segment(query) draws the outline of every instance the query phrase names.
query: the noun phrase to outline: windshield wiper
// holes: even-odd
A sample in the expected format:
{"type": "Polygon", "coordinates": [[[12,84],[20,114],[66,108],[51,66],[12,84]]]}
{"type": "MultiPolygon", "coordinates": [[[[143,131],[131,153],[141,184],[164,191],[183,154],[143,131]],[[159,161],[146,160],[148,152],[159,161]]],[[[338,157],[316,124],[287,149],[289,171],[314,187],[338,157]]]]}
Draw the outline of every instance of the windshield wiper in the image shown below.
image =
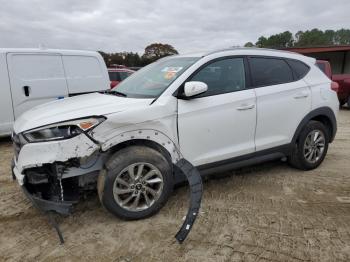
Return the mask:
{"type": "Polygon", "coordinates": [[[104,92],[110,94],[111,94],[111,93],[116,95],[119,96],[123,97],[127,97],[127,95],[121,92],[114,90],[108,90],[104,92]]]}

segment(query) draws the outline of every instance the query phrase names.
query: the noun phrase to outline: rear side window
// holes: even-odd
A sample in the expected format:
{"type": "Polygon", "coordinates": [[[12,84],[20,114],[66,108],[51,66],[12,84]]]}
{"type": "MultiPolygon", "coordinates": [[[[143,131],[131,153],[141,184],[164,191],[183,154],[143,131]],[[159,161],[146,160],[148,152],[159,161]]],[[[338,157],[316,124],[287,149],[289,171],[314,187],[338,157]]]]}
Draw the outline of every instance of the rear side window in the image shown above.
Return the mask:
{"type": "Polygon", "coordinates": [[[307,65],[300,61],[296,60],[287,59],[287,62],[290,66],[294,72],[296,77],[295,81],[296,80],[298,80],[302,78],[308,73],[310,69],[307,65]]]}
{"type": "Polygon", "coordinates": [[[287,63],[283,59],[273,58],[262,58],[254,57],[249,59],[253,84],[256,87],[266,86],[273,85],[281,84],[291,82],[293,81],[293,74],[291,69],[287,63]]]}
{"type": "Polygon", "coordinates": [[[320,63],[316,62],[316,64],[322,72],[326,74],[326,67],[324,63],[320,63]]]}

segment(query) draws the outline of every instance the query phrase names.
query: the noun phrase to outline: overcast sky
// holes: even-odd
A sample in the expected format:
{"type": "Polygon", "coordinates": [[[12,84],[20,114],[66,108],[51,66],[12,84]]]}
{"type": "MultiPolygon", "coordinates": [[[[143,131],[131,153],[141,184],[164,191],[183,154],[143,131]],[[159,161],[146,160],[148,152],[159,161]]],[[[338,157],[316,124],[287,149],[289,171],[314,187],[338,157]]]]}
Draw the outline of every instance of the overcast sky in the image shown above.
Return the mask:
{"type": "Polygon", "coordinates": [[[259,36],[273,34],[288,30],[295,34],[298,30],[312,29],[316,27],[320,29],[331,29],[350,28],[350,0],[339,0],[335,1],[323,0],[230,0],[193,0],[189,1],[179,0],[174,1],[164,0],[90,0],[0,0],[0,47],[38,47],[40,43],[49,48],[58,48],[100,50],[108,52],[129,51],[143,53],[144,48],[151,43],[158,42],[171,44],[181,53],[216,49],[236,45],[242,45],[248,41],[255,42],[259,36]]]}

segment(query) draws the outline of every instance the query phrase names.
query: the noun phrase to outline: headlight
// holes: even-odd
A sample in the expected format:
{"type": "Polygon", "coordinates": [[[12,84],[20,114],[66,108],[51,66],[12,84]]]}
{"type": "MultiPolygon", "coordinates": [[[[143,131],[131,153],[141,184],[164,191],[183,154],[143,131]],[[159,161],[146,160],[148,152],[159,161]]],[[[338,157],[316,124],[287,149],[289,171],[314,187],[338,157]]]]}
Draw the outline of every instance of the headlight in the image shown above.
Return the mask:
{"type": "Polygon", "coordinates": [[[103,117],[94,118],[88,118],[58,123],[28,131],[23,133],[23,136],[30,142],[38,142],[58,140],[71,138],[80,134],[84,132],[92,129],[98,125],[106,119],[103,117]]]}

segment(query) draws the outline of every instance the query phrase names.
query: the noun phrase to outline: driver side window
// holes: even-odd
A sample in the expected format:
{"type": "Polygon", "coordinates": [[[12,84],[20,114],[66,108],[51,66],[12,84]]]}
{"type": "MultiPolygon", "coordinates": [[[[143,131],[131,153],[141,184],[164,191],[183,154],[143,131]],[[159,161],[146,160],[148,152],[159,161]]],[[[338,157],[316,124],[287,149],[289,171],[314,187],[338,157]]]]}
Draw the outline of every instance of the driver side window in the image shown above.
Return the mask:
{"type": "Polygon", "coordinates": [[[245,77],[244,62],[243,58],[228,58],[211,63],[207,65],[199,71],[192,77],[190,81],[200,81],[206,83],[208,87],[207,91],[197,97],[203,97],[216,95],[243,90],[244,90],[246,85],[245,81],[245,77]]]}

